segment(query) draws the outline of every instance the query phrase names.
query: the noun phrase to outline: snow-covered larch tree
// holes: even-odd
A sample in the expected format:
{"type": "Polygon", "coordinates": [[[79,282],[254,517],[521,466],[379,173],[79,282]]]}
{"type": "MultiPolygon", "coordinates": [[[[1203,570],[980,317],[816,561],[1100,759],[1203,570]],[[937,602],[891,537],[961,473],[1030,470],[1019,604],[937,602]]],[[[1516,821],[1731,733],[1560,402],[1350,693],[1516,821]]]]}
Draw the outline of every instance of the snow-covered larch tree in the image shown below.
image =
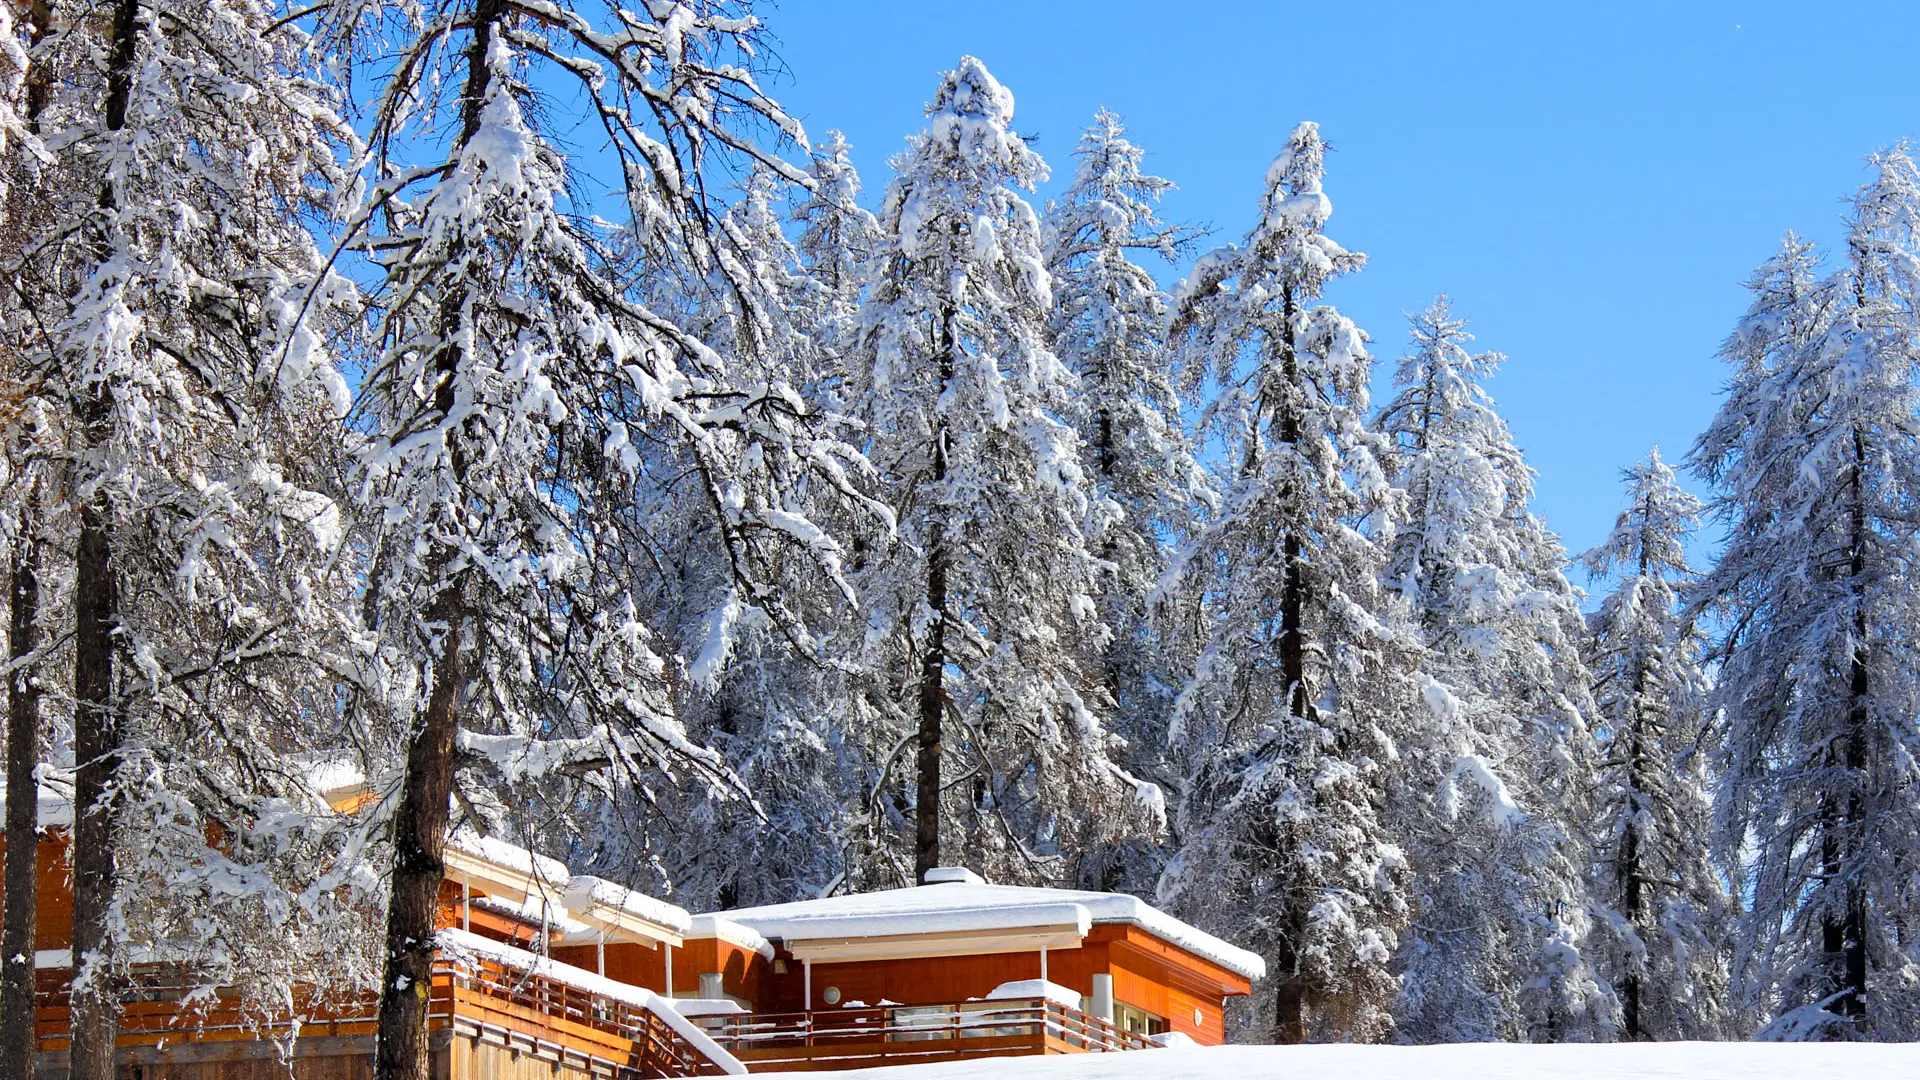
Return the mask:
{"type": "Polygon", "coordinates": [[[1704,637],[1680,616],[1678,593],[1692,582],[1684,551],[1700,522],[1703,505],[1682,487],[1657,451],[1625,473],[1628,500],[1607,540],[1582,557],[1590,574],[1617,580],[1589,622],[1588,663],[1594,675],[1603,758],[1598,793],[1600,832],[1595,858],[1596,936],[1606,940],[1606,967],[1621,1002],[1621,1037],[1630,1040],[1703,1040],[1728,1036],[1726,934],[1732,901],[1710,859],[1711,794],[1704,706],[1709,683],[1700,665],[1704,637]]]}
{"type": "Polygon", "coordinates": [[[654,782],[735,783],[722,758],[689,740],[676,713],[676,689],[687,676],[669,629],[649,625],[636,594],[649,555],[636,493],[670,474],[712,525],[726,579],[714,597],[699,655],[724,658],[742,624],[763,617],[804,632],[787,597],[768,587],[768,565],[798,548],[821,570],[814,587],[833,592],[838,545],[784,499],[783,488],[804,473],[845,478],[833,448],[811,440],[812,411],[788,384],[734,371],[729,355],[647,305],[658,273],[726,275],[741,304],[757,304],[752,268],[738,258],[704,184],[725,155],[801,184],[807,174],[752,141],[752,123],[797,142],[803,132],[753,81],[755,21],[670,2],[590,20],[576,5],[443,0],[396,22],[404,34],[372,116],[370,174],[354,240],[380,271],[378,329],[358,411],[369,436],[356,458],[356,502],[377,531],[366,608],[377,636],[380,704],[401,722],[407,757],[391,821],[395,851],[375,1074],[384,1080],[425,1077],[428,973],[457,761],[508,782],[459,788],[479,827],[529,827],[515,799],[564,802],[568,776],[642,796],[654,782]],[[569,161],[534,123],[558,85],[583,94],[604,129],[628,211],[623,228],[570,201],[569,161]]]}
{"type": "Polygon", "coordinates": [[[844,357],[856,340],[858,311],[872,261],[882,242],[879,220],[858,202],[862,184],[851,159],[851,148],[839,131],[829,131],[827,140],[815,148],[809,171],[814,183],[811,193],[793,212],[802,229],[794,242],[808,271],[825,291],[824,307],[812,332],[834,361],[819,373],[823,388],[831,392],[828,401],[837,403],[847,378],[844,357]]]}
{"type": "MultiPolygon", "coordinates": [[[[659,571],[642,583],[649,621],[664,628],[691,659],[684,715],[690,734],[719,753],[752,794],[747,800],[726,791],[655,792],[658,808],[630,807],[647,828],[599,827],[583,840],[596,863],[635,868],[630,882],[701,909],[783,901],[820,892],[847,871],[844,838],[858,827],[870,753],[849,713],[844,650],[859,628],[853,611],[835,591],[817,589],[818,570],[803,551],[764,564],[759,581],[800,617],[809,634],[796,636],[793,625],[743,610],[727,636],[712,635],[713,615],[735,585],[720,526],[701,500],[676,494],[671,484],[636,488],[636,508],[646,506],[644,536],[674,538],[653,548],[649,564],[659,571]]],[[[727,244],[712,274],[662,284],[677,321],[725,355],[736,379],[798,387],[809,401],[829,402],[840,395],[841,356],[858,287],[836,289],[821,266],[809,268],[784,233],[784,185],[760,169],[720,220],[727,244]],[[748,282],[744,295],[731,282],[748,282]]],[[[840,485],[802,481],[786,487],[784,507],[866,550],[885,533],[886,508],[846,494],[849,485],[870,486],[872,477],[851,445],[835,444],[836,457],[853,469],[840,485]]],[[[820,414],[813,445],[827,449],[829,436],[848,436],[849,420],[831,411],[820,414]]],[[[802,236],[824,241],[823,255],[831,260],[834,243],[810,229],[802,236]]],[[[847,227],[830,225],[824,207],[813,207],[820,230],[847,227]]],[[[816,184],[835,174],[815,158],[816,184]]]]}
{"type": "Polygon", "coordinates": [[[1195,673],[1179,698],[1171,735],[1190,772],[1179,810],[1183,839],[1159,891],[1171,907],[1262,952],[1268,963],[1267,990],[1257,1008],[1275,1041],[1377,1037],[1388,1031],[1396,981],[1388,966],[1407,913],[1404,854],[1381,817],[1400,734],[1414,700],[1415,637],[1378,583],[1385,557],[1381,544],[1397,499],[1378,459],[1384,445],[1365,429],[1371,361],[1364,332],[1330,306],[1315,305],[1328,281],[1365,263],[1323,233],[1332,205],[1322,189],[1325,146],[1316,124],[1302,123],[1269,169],[1261,219],[1242,244],[1204,255],[1178,293],[1183,345],[1221,388],[1207,420],[1226,441],[1234,469],[1220,513],[1182,552],[1162,590],[1199,595],[1195,673]]]}
{"type": "MultiPolygon", "coordinates": [[[[55,539],[64,565],[33,576],[60,583],[74,622],[57,635],[73,681],[48,676],[44,653],[35,680],[70,705],[75,765],[73,1075],[112,1077],[125,944],[141,945],[245,992],[259,975],[287,986],[304,936],[296,880],[317,865],[273,833],[302,791],[284,756],[334,719],[334,658],[346,631],[339,509],[320,488],[331,474],[347,389],[317,339],[352,290],[328,276],[304,221],[325,209],[340,174],[333,155],[352,138],[327,91],[309,77],[304,36],[257,3],[129,1],[94,8],[30,5],[23,127],[39,140],[24,188],[9,184],[5,281],[28,327],[8,373],[25,392],[9,396],[10,520],[22,553],[55,539]],[[311,297],[312,328],[299,329],[295,313],[311,297]]],[[[15,589],[16,650],[52,621],[26,589],[15,589]]],[[[11,706],[30,707],[32,693],[15,693],[11,706]]]]}
{"type": "Polygon", "coordinates": [[[1612,999],[1583,950],[1588,921],[1583,803],[1591,781],[1591,681],[1579,654],[1586,632],[1560,543],[1530,510],[1534,476],[1481,384],[1505,358],[1496,353],[1469,353],[1470,336],[1443,297],[1412,321],[1411,345],[1395,376],[1396,392],[1374,423],[1394,444],[1395,477],[1407,496],[1386,574],[1387,586],[1407,601],[1425,639],[1432,722],[1406,745],[1411,781],[1401,792],[1394,815],[1405,829],[1415,869],[1417,916],[1402,945],[1399,1038],[1415,1041],[1605,1038],[1611,1033],[1612,999]]]}
{"type": "Polygon", "coordinates": [[[1736,959],[1741,988],[1776,1016],[1769,1038],[1920,1038],[1920,951],[1902,921],[1915,905],[1920,826],[1913,718],[1920,707],[1920,668],[1914,664],[1920,597],[1912,587],[1920,543],[1910,505],[1920,478],[1920,433],[1915,386],[1920,372],[1920,174],[1903,146],[1874,157],[1875,178],[1854,197],[1844,266],[1816,281],[1810,251],[1793,239],[1752,280],[1755,302],[1722,351],[1737,372],[1719,414],[1694,449],[1693,464],[1715,490],[1714,510],[1726,522],[1729,544],[1696,593],[1696,605],[1711,606],[1724,629],[1711,654],[1720,664],[1712,703],[1725,715],[1716,836],[1724,861],[1745,871],[1741,892],[1748,897],[1736,959]]]}
{"type": "MultiPolygon", "coordinates": [[[[884,233],[851,367],[872,460],[899,525],[899,543],[860,573],[868,624],[868,667],[878,679],[866,705],[900,742],[882,766],[890,771],[910,744],[917,773],[913,800],[881,798],[886,810],[912,809],[915,881],[946,859],[964,858],[992,876],[1051,881],[1074,875],[1064,856],[1138,817],[1135,788],[1113,763],[1104,710],[1083,662],[1085,644],[1107,637],[1095,603],[1097,564],[1087,536],[1092,500],[1075,431],[1060,419],[1070,405],[1072,375],[1046,345],[1044,323],[1053,301],[1037,217],[1019,193],[1046,177],[1044,164],[1012,127],[1014,98],[975,57],[963,57],[926,106],[928,125],[898,157],[880,217],[884,233]]],[[[900,791],[889,774],[877,788],[900,791]]]]}
{"type": "MultiPolygon", "coordinates": [[[[1128,742],[1121,755],[1130,772],[1165,780],[1165,724],[1181,677],[1149,627],[1147,601],[1169,562],[1171,546],[1194,534],[1203,513],[1217,505],[1217,495],[1187,436],[1167,341],[1168,298],[1146,271],[1128,258],[1130,252],[1151,252],[1170,260],[1190,245],[1196,230],[1159,221],[1154,206],[1172,183],[1140,171],[1145,151],[1128,141],[1119,116],[1102,109],[1080,138],[1073,184],[1050,206],[1044,223],[1055,298],[1049,328],[1053,350],[1079,378],[1071,409],[1102,515],[1090,542],[1105,564],[1100,591],[1101,614],[1115,635],[1103,652],[1091,657],[1101,674],[1113,729],[1128,742]]],[[[1137,858],[1117,854],[1084,883],[1114,886],[1137,858]]],[[[1149,876],[1136,885],[1147,887],[1158,867],[1138,867],[1149,876]]]]}

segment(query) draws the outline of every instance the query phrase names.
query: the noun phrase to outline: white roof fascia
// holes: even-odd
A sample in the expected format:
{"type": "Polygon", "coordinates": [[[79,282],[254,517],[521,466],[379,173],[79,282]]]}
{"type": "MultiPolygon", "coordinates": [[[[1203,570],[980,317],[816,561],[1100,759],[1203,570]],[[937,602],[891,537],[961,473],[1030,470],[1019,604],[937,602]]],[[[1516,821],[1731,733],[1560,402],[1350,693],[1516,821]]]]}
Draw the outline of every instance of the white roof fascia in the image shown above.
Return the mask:
{"type": "Polygon", "coordinates": [[[443,857],[447,879],[493,895],[524,903],[543,899],[556,906],[571,876],[567,867],[558,861],[495,838],[483,837],[467,829],[460,829],[447,839],[443,857]]]}
{"type": "Polygon", "coordinates": [[[1008,930],[845,938],[789,939],[786,943],[788,950],[796,959],[824,963],[992,954],[1036,952],[1042,949],[1076,949],[1083,943],[1083,932],[1073,925],[1008,930]]]}
{"type": "Polygon", "coordinates": [[[656,948],[663,943],[675,948],[684,946],[685,933],[691,928],[691,917],[681,909],[599,878],[582,875],[574,877],[568,884],[562,900],[571,916],[607,934],[610,941],[633,942],[656,948]],[[663,919],[672,919],[681,925],[671,925],[663,919]],[[658,912],[659,917],[650,916],[649,911],[658,912]]]}

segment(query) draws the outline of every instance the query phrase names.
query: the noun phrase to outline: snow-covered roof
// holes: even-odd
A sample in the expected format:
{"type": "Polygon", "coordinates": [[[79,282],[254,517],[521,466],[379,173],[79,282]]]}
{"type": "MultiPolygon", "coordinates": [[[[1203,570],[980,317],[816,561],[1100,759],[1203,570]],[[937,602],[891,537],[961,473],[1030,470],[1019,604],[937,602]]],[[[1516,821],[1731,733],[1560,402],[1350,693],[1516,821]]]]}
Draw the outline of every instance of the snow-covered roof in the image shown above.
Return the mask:
{"type": "Polygon", "coordinates": [[[694,939],[715,938],[755,952],[763,958],[770,960],[774,958],[775,950],[767,938],[755,930],[734,921],[725,915],[715,914],[705,914],[692,917],[686,937],[694,939]]]}
{"type": "Polygon", "coordinates": [[[368,790],[368,779],[358,760],[347,756],[319,758],[309,764],[305,777],[309,786],[322,797],[331,801],[335,796],[368,790]]]}
{"type": "Polygon", "coordinates": [[[607,928],[640,932],[657,939],[662,936],[655,930],[664,930],[675,936],[684,935],[691,929],[691,916],[684,909],[601,878],[585,875],[575,875],[567,882],[562,901],[571,913],[588,922],[603,925],[607,928]]]}
{"type": "Polygon", "coordinates": [[[1137,898],[1122,894],[991,884],[974,879],[740,909],[719,914],[766,937],[791,943],[826,938],[845,939],[1013,930],[1033,927],[1076,925],[1082,938],[1092,924],[1128,924],[1248,979],[1262,978],[1266,967],[1260,957],[1169,916],[1137,898]]]}
{"type": "Polygon", "coordinates": [[[673,1007],[671,1002],[643,988],[624,983],[474,934],[456,929],[443,929],[435,935],[442,955],[458,963],[468,957],[486,958],[579,988],[588,992],[648,1010],[667,1024],[681,1037],[700,1051],[729,1075],[745,1075],[747,1070],[741,1063],[673,1007]]]}
{"type": "Polygon", "coordinates": [[[466,882],[486,892],[516,894],[518,899],[543,893],[555,896],[570,880],[571,874],[564,863],[495,837],[482,836],[470,828],[462,827],[452,832],[447,841],[445,857],[449,879],[466,882]]]}

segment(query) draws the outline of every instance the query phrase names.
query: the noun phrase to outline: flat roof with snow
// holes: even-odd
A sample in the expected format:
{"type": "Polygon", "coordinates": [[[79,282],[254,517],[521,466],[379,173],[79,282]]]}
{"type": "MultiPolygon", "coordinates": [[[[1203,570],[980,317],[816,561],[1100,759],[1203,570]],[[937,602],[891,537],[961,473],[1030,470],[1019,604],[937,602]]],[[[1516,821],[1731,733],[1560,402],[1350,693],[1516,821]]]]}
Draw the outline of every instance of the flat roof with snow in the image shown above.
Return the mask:
{"type": "Polygon", "coordinates": [[[926,885],[721,912],[725,919],[782,942],[796,958],[826,961],[1077,947],[1093,925],[1129,924],[1251,981],[1266,971],[1262,958],[1183,922],[1134,897],[1121,894],[990,884],[965,871],[934,871],[926,885]]]}

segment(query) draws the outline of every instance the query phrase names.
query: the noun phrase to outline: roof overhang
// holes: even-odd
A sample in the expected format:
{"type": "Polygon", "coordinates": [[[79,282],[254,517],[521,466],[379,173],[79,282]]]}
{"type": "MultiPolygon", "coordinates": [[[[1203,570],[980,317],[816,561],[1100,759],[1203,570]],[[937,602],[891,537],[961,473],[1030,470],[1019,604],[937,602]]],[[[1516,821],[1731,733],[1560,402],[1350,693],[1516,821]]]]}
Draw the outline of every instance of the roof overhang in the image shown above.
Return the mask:
{"type": "Polygon", "coordinates": [[[563,898],[568,915],[601,933],[607,941],[635,943],[657,949],[662,943],[676,948],[684,946],[685,927],[677,927],[651,917],[635,907],[660,905],[612,883],[586,876],[578,876],[569,883],[563,898]]]}
{"type": "Polygon", "coordinates": [[[521,903],[539,899],[555,904],[568,879],[565,865],[503,843],[457,834],[447,842],[443,855],[446,879],[486,894],[521,903]]]}
{"type": "Polygon", "coordinates": [[[1076,949],[1083,943],[1084,931],[1078,922],[991,930],[972,930],[941,933],[795,939],[784,941],[786,949],[797,960],[828,963],[1006,953],[1036,952],[1042,949],[1076,949]]]}
{"type": "Polygon", "coordinates": [[[622,909],[595,903],[582,908],[567,906],[567,914],[572,918],[586,924],[604,936],[606,941],[633,943],[656,949],[663,943],[677,948],[684,944],[684,937],[670,928],[635,915],[622,909]]]}

